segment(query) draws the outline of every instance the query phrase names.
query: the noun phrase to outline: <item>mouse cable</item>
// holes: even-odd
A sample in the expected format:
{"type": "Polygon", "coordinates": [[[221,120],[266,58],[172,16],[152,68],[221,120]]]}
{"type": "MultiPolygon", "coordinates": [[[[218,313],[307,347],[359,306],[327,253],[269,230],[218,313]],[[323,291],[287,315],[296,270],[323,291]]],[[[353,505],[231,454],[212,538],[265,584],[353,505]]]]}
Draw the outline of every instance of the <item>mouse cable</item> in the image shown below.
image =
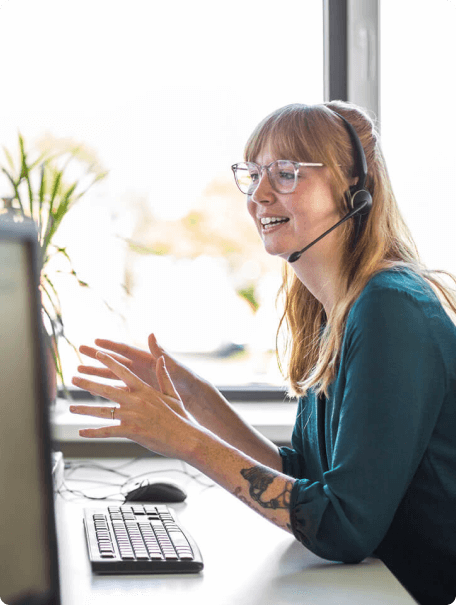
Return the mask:
{"type": "Polygon", "coordinates": [[[56,492],[65,499],[64,494],[68,493],[80,498],[86,498],[90,500],[104,500],[117,498],[125,500],[126,494],[130,489],[125,490],[126,486],[142,478],[141,487],[150,475],[177,473],[183,474],[207,489],[214,487],[217,484],[209,479],[209,483],[202,480],[204,474],[197,472],[193,475],[189,470],[189,465],[181,460],[182,469],[174,468],[153,470],[137,475],[126,475],[118,470],[144,459],[146,457],[137,457],[113,469],[97,463],[78,463],[67,462],[65,469],[65,479],[69,478],[72,481],[80,481],[94,483],[101,486],[102,485],[117,487],[119,490],[115,493],[103,496],[92,496],[80,490],[70,488],[64,480],[60,489],[56,492]],[[68,473],[72,473],[82,469],[92,469],[111,472],[127,478],[122,484],[108,482],[97,479],[78,479],[68,477],[68,473]]]}

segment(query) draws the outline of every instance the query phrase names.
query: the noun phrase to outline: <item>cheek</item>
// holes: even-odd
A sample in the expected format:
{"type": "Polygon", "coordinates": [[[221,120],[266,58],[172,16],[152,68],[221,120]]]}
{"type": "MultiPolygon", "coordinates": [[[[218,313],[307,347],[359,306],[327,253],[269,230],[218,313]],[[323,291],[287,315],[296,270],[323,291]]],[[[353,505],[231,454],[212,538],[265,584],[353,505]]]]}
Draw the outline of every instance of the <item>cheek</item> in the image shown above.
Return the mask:
{"type": "Polygon", "coordinates": [[[252,202],[250,198],[247,198],[247,210],[251,217],[255,220],[256,213],[255,210],[255,206],[254,202],[252,202]]]}
{"type": "Polygon", "coordinates": [[[309,221],[313,224],[320,224],[338,217],[339,213],[338,207],[334,199],[331,189],[324,184],[319,184],[307,192],[307,195],[303,196],[299,203],[295,208],[295,213],[300,219],[309,221]]]}

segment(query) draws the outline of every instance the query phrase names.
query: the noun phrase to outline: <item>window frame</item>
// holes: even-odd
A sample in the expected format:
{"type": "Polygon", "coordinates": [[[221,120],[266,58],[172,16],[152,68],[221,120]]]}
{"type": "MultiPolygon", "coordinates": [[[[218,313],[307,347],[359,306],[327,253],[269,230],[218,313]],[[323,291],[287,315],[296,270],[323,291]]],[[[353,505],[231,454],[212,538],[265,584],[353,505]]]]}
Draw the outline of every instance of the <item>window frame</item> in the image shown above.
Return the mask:
{"type": "Polygon", "coordinates": [[[379,34],[380,12],[380,0],[323,0],[324,54],[324,91],[325,101],[338,99],[355,103],[367,109],[380,124],[380,38],[379,34]]]}

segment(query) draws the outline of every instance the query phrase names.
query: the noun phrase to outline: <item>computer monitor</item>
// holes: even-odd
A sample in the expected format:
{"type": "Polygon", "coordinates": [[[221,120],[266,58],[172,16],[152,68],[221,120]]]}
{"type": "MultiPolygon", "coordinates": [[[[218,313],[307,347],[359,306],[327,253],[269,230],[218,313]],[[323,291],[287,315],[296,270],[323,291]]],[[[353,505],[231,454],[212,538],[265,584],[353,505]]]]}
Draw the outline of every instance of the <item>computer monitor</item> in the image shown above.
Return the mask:
{"type": "Polygon", "coordinates": [[[36,232],[32,222],[18,223],[3,220],[0,215],[0,600],[8,605],[31,604],[60,605],[51,463],[50,431],[48,418],[49,406],[45,350],[39,289],[39,252],[36,232]]]}

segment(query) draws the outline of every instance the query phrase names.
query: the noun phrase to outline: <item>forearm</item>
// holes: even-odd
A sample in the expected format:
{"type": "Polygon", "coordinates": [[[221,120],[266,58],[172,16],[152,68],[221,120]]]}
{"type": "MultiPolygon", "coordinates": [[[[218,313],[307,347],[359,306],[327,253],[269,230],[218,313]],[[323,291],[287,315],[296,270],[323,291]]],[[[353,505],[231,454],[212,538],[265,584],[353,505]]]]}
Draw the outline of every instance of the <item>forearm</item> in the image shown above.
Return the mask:
{"type": "MultiPolygon", "coordinates": [[[[115,408],[118,424],[80,430],[80,436],[91,438],[127,437],[146,448],[165,456],[176,457],[193,465],[269,520],[279,526],[289,530],[289,504],[294,480],[280,472],[281,466],[280,454],[274,445],[264,444],[243,422],[230,412],[230,406],[213,390],[209,399],[203,398],[197,407],[201,411],[208,407],[212,410],[212,423],[223,433],[233,437],[237,427],[242,433],[241,441],[248,453],[242,451],[198,423],[184,404],[167,370],[164,356],[159,357],[156,364],[156,373],[160,391],[147,384],[120,361],[99,351],[96,357],[109,371],[123,382],[125,387],[118,387],[79,377],[73,377],[73,384],[88,391],[118,404],[115,408]],[[211,396],[216,398],[216,407],[209,405],[211,396]],[[221,415],[220,422],[214,422],[216,412],[221,415]],[[223,422],[230,426],[229,430],[222,431],[223,422]],[[257,459],[251,452],[257,452],[261,455],[257,459]]],[[[105,406],[82,406],[74,405],[69,408],[72,413],[109,419],[110,409],[105,406]]],[[[201,396],[208,394],[207,388],[201,388],[201,396]]]]}
{"type": "Polygon", "coordinates": [[[277,446],[265,437],[253,427],[245,422],[218,390],[211,384],[202,380],[197,390],[190,394],[186,406],[189,411],[200,424],[229,444],[261,463],[276,470],[282,471],[282,461],[277,446]]]}
{"type": "Polygon", "coordinates": [[[212,479],[258,513],[273,523],[291,533],[290,517],[289,510],[291,492],[295,479],[285,475],[274,468],[269,467],[225,442],[215,435],[200,428],[193,429],[190,438],[191,447],[187,456],[186,461],[212,479]]]}

